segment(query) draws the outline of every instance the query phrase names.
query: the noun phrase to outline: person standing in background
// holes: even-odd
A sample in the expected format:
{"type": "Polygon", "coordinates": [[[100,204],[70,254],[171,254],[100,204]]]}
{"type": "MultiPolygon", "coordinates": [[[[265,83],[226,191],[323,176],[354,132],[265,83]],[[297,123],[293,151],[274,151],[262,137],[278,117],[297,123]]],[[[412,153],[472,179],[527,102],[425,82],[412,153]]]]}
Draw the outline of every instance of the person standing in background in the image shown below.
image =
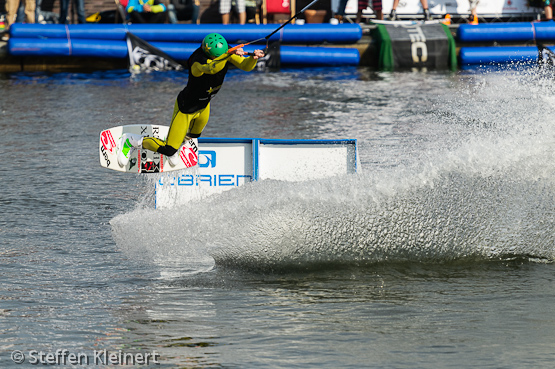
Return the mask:
{"type": "Polygon", "coordinates": [[[177,23],[180,21],[186,21],[190,20],[193,25],[198,23],[200,7],[200,0],[170,0],[170,4],[168,6],[168,13],[171,23],[177,23]]]}
{"type": "MultiPolygon", "coordinates": [[[[372,0],[372,9],[375,15],[375,18],[379,20],[383,20],[382,1],[383,0],[372,0]]],[[[358,9],[356,19],[356,23],[361,23],[362,19],[362,13],[369,5],[369,0],[358,0],[358,9]]],[[[343,9],[343,15],[344,13],[344,7],[343,9]]],[[[346,0],[345,2],[345,7],[346,5],[346,0]]],[[[341,7],[342,3],[340,3],[341,7]]]]}
{"type": "Polygon", "coordinates": [[[230,21],[230,14],[232,10],[235,9],[239,17],[239,24],[246,24],[246,9],[245,0],[220,0],[220,5],[219,10],[222,17],[222,24],[227,25],[230,21]]]}
{"type": "Polygon", "coordinates": [[[167,15],[167,9],[164,4],[157,0],[129,0],[127,5],[126,10],[130,17],[130,21],[133,23],[166,23],[167,15]]]}
{"type": "MultiPolygon", "coordinates": [[[[335,18],[338,19],[339,22],[342,23],[345,17],[346,5],[347,7],[348,0],[339,0],[338,3],[337,8],[332,10],[336,11],[335,12],[335,18]]],[[[335,5],[332,5],[332,9],[333,7],[335,5]]]]}
{"type": "Polygon", "coordinates": [[[7,13],[7,27],[16,22],[18,10],[23,1],[24,1],[24,7],[25,19],[26,23],[35,23],[35,18],[36,0],[7,0],[6,1],[5,5],[7,13]]]}
{"type": "MultiPolygon", "coordinates": [[[[16,20],[16,22],[25,22],[26,18],[25,17],[25,6],[24,2],[20,2],[20,5],[18,9],[16,20]]],[[[41,10],[42,0],[36,0],[35,13],[35,23],[41,23],[41,10]]]]}
{"type": "Polygon", "coordinates": [[[256,0],[245,0],[246,18],[246,22],[249,23],[256,23],[256,24],[260,23],[260,20],[258,15],[258,11],[260,8],[260,13],[262,13],[261,9],[262,3],[262,1],[256,0]]]}
{"type": "MultiPolygon", "coordinates": [[[[59,24],[68,24],[70,23],[68,19],[69,0],[60,0],[60,15],[59,24]]],[[[82,24],[86,23],[85,10],[84,0],[73,0],[73,5],[77,7],[78,24],[82,24]]]]}
{"type": "MultiPolygon", "coordinates": [[[[7,23],[5,31],[6,32],[2,37],[2,41],[7,41],[9,37],[7,32],[12,24],[16,22],[17,15],[21,0],[6,0],[5,6],[7,13],[7,23]]],[[[25,8],[25,17],[26,23],[35,23],[35,14],[36,0],[24,0],[25,8]]]]}
{"type": "MultiPolygon", "coordinates": [[[[424,14],[424,21],[431,20],[431,16],[428,8],[428,4],[427,0],[420,0],[423,8],[424,14]]],[[[394,0],[392,8],[390,15],[390,20],[398,20],[397,16],[396,9],[399,3],[399,0],[394,0]]]]}

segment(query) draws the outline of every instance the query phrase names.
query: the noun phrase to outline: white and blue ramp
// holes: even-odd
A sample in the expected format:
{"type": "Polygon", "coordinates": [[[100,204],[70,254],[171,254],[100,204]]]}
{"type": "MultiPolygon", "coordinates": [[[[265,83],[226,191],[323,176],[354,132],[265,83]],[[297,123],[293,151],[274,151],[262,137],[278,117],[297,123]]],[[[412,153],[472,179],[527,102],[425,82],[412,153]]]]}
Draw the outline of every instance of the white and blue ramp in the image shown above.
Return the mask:
{"type": "Polygon", "coordinates": [[[287,181],[304,181],[357,173],[361,172],[356,139],[319,140],[299,139],[225,138],[199,138],[199,149],[198,166],[185,171],[163,174],[156,183],[155,200],[157,208],[167,208],[235,188],[249,182],[269,179],[287,181]]]}

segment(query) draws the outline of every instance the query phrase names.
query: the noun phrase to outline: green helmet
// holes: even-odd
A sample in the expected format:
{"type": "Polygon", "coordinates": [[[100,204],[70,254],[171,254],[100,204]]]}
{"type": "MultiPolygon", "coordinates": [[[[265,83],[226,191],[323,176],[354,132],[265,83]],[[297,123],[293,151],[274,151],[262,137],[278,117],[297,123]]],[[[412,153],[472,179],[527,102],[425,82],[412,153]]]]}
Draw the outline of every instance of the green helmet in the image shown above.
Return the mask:
{"type": "Polygon", "coordinates": [[[206,55],[211,58],[216,58],[222,55],[228,51],[228,44],[224,37],[217,33],[210,33],[203,39],[202,44],[202,48],[206,55]]]}

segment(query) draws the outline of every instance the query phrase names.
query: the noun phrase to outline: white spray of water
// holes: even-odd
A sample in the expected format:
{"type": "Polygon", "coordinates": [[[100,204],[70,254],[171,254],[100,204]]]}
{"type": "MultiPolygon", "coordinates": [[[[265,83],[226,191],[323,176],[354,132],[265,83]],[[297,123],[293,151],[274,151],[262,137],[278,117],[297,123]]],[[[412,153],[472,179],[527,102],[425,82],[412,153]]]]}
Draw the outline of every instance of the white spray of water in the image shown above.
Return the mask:
{"type": "Polygon", "coordinates": [[[250,184],[204,200],[177,205],[171,209],[157,210],[141,208],[114,218],[111,222],[117,245],[124,250],[161,264],[175,263],[192,267],[217,265],[256,269],[274,269],[325,264],[360,264],[380,262],[445,262],[465,260],[492,260],[514,257],[527,257],[549,261],[555,259],[555,183],[554,146],[555,128],[549,114],[555,104],[553,89],[541,76],[518,73],[502,75],[473,75],[433,102],[433,108],[417,128],[423,137],[418,150],[410,149],[412,161],[393,167],[365,168],[365,174],[299,183],[271,181],[250,184]]]}

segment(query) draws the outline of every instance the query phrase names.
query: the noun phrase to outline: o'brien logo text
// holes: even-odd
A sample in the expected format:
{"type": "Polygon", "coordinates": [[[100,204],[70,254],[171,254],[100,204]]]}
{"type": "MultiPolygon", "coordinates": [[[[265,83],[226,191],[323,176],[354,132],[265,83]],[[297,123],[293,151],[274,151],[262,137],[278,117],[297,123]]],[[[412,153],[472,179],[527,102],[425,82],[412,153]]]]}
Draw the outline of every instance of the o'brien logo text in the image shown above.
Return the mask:
{"type": "Polygon", "coordinates": [[[121,351],[95,350],[90,353],[73,353],[66,349],[59,349],[54,352],[46,352],[35,350],[31,350],[26,353],[17,349],[11,353],[11,358],[14,363],[19,364],[27,363],[33,365],[124,365],[126,366],[160,364],[159,360],[160,354],[155,351],[138,353],[125,353],[121,351]]]}

